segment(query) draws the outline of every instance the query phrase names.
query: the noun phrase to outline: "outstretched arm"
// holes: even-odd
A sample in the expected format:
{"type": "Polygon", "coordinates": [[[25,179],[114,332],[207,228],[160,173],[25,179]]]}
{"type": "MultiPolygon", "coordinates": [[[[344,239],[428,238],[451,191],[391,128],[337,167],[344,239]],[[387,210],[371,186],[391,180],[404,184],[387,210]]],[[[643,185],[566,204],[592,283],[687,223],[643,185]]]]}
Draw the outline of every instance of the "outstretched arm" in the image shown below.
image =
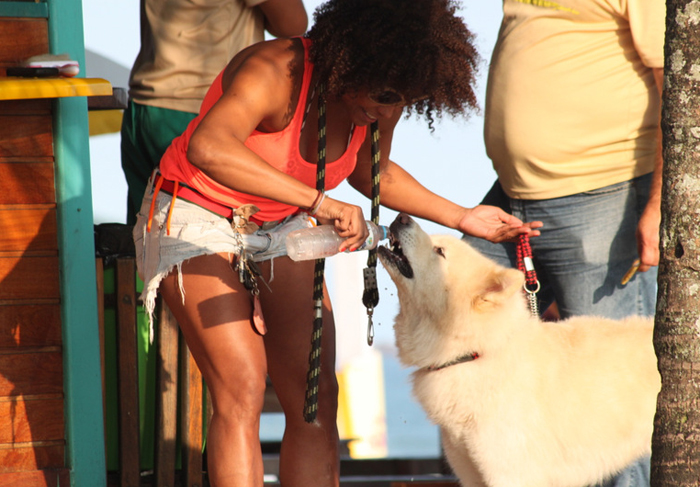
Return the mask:
{"type": "MultiPolygon", "coordinates": [[[[541,227],[541,222],[525,223],[496,207],[480,205],[474,208],[465,208],[438,195],[427,189],[401,167],[388,158],[396,117],[392,126],[390,122],[379,134],[382,148],[380,196],[382,205],[398,211],[402,211],[423,219],[429,220],[453,229],[494,242],[498,242],[516,239],[520,234],[539,235],[537,228],[541,227]]],[[[356,169],[348,180],[355,189],[369,197],[371,188],[369,143],[365,145],[359,155],[356,169]]]]}

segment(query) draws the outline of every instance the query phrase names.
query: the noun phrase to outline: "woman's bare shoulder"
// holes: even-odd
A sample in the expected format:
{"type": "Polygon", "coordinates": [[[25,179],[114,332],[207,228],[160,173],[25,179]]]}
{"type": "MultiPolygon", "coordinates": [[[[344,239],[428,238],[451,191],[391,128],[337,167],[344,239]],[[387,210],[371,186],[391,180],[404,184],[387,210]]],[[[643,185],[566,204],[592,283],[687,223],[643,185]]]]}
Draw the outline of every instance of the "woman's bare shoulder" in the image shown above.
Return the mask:
{"type": "Polygon", "coordinates": [[[303,70],[304,50],[303,45],[300,39],[290,38],[292,39],[277,39],[261,42],[248,47],[235,56],[228,65],[224,77],[224,86],[228,85],[234,76],[243,72],[254,71],[258,76],[267,77],[282,77],[287,78],[294,74],[299,69],[303,70]]]}
{"type": "Polygon", "coordinates": [[[223,94],[220,104],[224,105],[230,102],[237,104],[244,103],[247,110],[251,110],[259,116],[259,130],[276,131],[286,126],[294,112],[294,108],[297,104],[304,72],[304,47],[300,39],[280,39],[260,43],[250,47],[234,58],[226,69],[222,82],[223,94]]]}

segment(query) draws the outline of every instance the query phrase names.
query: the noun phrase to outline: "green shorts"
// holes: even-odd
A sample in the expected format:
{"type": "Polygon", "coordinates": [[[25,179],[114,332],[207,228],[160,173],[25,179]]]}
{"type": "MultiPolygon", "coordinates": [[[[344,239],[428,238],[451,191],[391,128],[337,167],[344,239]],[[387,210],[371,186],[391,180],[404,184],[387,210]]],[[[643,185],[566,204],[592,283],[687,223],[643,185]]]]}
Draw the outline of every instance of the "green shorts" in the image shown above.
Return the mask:
{"type": "Polygon", "coordinates": [[[182,134],[191,120],[195,118],[197,114],[145,105],[131,101],[124,113],[121,131],[121,157],[122,167],[128,187],[127,210],[127,224],[132,225],[136,222],[136,216],[140,208],[148,181],[154,170],[158,165],[164,153],[174,138],[182,134]]]}

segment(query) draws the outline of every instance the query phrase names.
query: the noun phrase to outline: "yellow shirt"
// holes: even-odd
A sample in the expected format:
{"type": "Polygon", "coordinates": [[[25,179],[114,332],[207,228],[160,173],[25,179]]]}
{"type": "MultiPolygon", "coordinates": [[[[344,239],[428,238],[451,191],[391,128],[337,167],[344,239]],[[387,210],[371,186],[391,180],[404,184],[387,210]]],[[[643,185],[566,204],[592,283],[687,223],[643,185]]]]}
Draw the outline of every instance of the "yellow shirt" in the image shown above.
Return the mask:
{"type": "Polygon", "coordinates": [[[491,63],[486,97],[485,130],[486,147],[503,188],[510,197],[521,199],[550,199],[600,188],[652,172],[657,144],[657,132],[660,114],[660,100],[651,68],[663,68],[665,0],[504,0],[504,16],[491,63]]]}
{"type": "Polygon", "coordinates": [[[141,0],[141,48],[131,72],[129,96],[137,103],[164,108],[194,113],[198,113],[203,98],[214,79],[235,54],[246,47],[264,39],[264,19],[261,10],[254,7],[266,0],[145,0],[141,0]]]}

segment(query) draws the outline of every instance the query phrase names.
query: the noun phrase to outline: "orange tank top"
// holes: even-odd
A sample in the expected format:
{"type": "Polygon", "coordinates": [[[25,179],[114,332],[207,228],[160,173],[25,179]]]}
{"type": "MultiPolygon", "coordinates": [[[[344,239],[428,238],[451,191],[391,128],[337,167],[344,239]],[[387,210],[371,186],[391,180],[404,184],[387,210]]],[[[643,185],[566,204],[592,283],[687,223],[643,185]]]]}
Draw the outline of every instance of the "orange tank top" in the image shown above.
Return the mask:
{"type": "MultiPolygon", "coordinates": [[[[233,190],[216,182],[188,161],[186,155],[190,138],[202,119],[223,94],[222,81],[223,70],[214,81],[203,101],[200,113],[189,125],[183,134],[173,140],[160,162],[160,170],[164,178],[183,183],[214,201],[233,208],[246,204],[255,204],[260,210],[255,216],[263,221],[276,221],[298,211],[298,207],[285,204],[272,200],[233,190]]],[[[304,72],[299,100],[293,117],[289,124],[280,132],[268,133],[254,131],[245,142],[246,146],[261,157],[272,166],[311,187],[315,187],[316,173],[316,165],[305,160],[299,150],[299,142],[307,99],[312,77],[313,65],[309,62],[308,55],[310,43],[309,39],[301,38],[305,52],[304,72]]],[[[329,190],[336,187],[348,177],[355,168],[358,152],[366,137],[366,126],[354,127],[352,137],[344,154],[337,160],[326,164],[325,189],[329,190]]]]}

